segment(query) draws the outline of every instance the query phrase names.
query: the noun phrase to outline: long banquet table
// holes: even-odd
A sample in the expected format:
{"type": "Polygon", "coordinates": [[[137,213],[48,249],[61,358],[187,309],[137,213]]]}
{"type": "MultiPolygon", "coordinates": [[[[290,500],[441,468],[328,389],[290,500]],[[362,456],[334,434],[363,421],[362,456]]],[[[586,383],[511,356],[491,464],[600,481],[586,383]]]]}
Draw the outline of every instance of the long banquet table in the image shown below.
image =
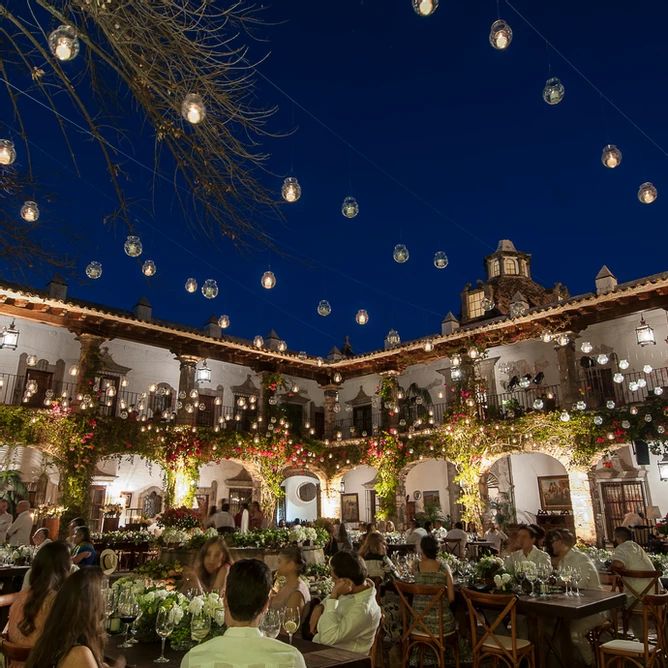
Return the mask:
{"type": "MultiPolygon", "coordinates": [[[[298,638],[293,638],[293,645],[303,654],[307,668],[333,668],[339,666],[347,668],[372,668],[370,658],[367,656],[328,646],[318,644],[298,638]]],[[[128,668],[147,668],[155,665],[154,661],[160,654],[160,643],[140,643],[131,648],[120,649],[119,645],[123,642],[123,635],[110,638],[105,653],[113,658],[121,655],[125,656],[128,668]]],[[[182,651],[175,651],[167,648],[165,654],[170,661],[161,665],[167,668],[179,668],[182,659],[186,652],[182,651]]],[[[279,636],[280,640],[287,641],[287,637],[279,636]]]]}

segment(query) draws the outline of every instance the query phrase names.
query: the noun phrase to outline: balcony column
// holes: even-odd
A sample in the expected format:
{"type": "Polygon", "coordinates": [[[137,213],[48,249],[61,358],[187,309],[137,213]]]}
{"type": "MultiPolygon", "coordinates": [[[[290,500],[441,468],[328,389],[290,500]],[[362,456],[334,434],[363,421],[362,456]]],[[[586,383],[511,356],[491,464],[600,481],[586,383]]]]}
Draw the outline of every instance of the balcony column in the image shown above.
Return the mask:
{"type": "Polygon", "coordinates": [[[391,396],[385,400],[380,399],[381,407],[381,429],[396,434],[398,430],[399,422],[399,404],[398,395],[399,383],[398,381],[399,371],[388,371],[380,373],[381,379],[381,384],[391,385],[391,396]]]}
{"type": "Polygon", "coordinates": [[[177,410],[177,424],[187,424],[194,423],[195,417],[195,411],[188,413],[185,405],[190,404],[194,405],[193,401],[190,397],[190,392],[196,388],[196,366],[200,358],[195,356],[183,354],[175,356],[179,362],[180,368],[179,384],[177,402],[181,402],[181,408],[177,410]]]}
{"type": "Polygon", "coordinates": [[[95,385],[96,377],[101,370],[100,351],[101,344],[106,340],[104,337],[87,333],[81,333],[76,337],[80,343],[80,353],[78,365],[78,378],[76,395],[73,397],[74,403],[79,404],[77,397],[79,395],[89,395],[94,398],[97,392],[95,385]]]}
{"type": "Polygon", "coordinates": [[[560,383],[561,405],[566,408],[569,408],[580,399],[578,370],[575,351],[575,346],[574,335],[572,335],[569,343],[565,346],[557,346],[556,351],[559,370],[560,383]]]}
{"type": "Polygon", "coordinates": [[[576,537],[588,543],[595,543],[597,539],[593,500],[591,490],[590,481],[587,470],[574,468],[568,471],[571,501],[575,526],[576,537]]]}

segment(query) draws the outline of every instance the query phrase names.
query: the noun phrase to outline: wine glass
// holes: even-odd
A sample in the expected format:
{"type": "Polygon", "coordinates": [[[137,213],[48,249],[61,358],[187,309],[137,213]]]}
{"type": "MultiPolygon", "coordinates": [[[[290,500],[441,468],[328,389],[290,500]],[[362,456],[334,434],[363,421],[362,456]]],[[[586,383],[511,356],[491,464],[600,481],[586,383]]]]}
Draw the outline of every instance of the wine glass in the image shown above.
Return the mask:
{"type": "Polygon", "coordinates": [[[571,592],[569,591],[570,577],[570,569],[566,568],[562,568],[559,572],[559,577],[561,581],[565,587],[565,596],[570,596],[571,592]]]}
{"type": "Polygon", "coordinates": [[[571,581],[572,585],[575,585],[575,592],[572,594],[577,597],[582,596],[582,594],[579,589],[579,585],[582,580],[582,574],[580,570],[574,567],[571,572],[571,581]]]}
{"type": "Polygon", "coordinates": [[[133,622],[130,627],[130,631],[131,637],[128,642],[133,645],[138,644],[138,639],[137,641],[136,636],[139,630],[138,627],[138,622],[142,617],[142,613],[141,608],[137,616],[133,622]]]}
{"type": "Polygon", "coordinates": [[[124,648],[129,648],[133,646],[133,643],[129,642],[129,636],[130,626],[138,616],[139,612],[139,606],[133,594],[130,590],[127,590],[122,592],[119,598],[117,610],[121,621],[126,625],[125,632],[125,642],[119,647],[124,648]]]}
{"type": "Polygon", "coordinates": [[[283,610],[282,621],[283,628],[289,637],[289,644],[292,644],[292,637],[299,627],[300,619],[300,612],[298,607],[287,607],[283,610]]]}
{"type": "Polygon", "coordinates": [[[537,571],[533,569],[527,569],[525,573],[525,579],[529,582],[531,586],[530,597],[535,597],[536,595],[534,589],[534,584],[537,579],[537,571]]]}
{"type": "Polygon", "coordinates": [[[211,620],[208,614],[201,610],[199,613],[193,613],[191,619],[191,639],[199,643],[200,642],[204,641],[210,632],[211,626],[211,620]]]}
{"type": "Polygon", "coordinates": [[[166,608],[161,607],[158,611],[156,619],[156,633],[161,639],[161,654],[159,658],[153,661],[156,663],[167,663],[170,661],[165,656],[165,644],[166,640],[172,633],[174,629],[174,620],[171,614],[171,610],[166,608]]]}
{"type": "Polygon", "coordinates": [[[105,610],[105,615],[108,621],[111,618],[116,610],[116,599],[115,592],[111,588],[107,588],[102,590],[104,602],[105,610]]]}
{"type": "Polygon", "coordinates": [[[260,625],[260,629],[264,635],[266,637],[275,639],[278,635],[281,627],[281,617],[280,610],[268,609],[260,625]]]}

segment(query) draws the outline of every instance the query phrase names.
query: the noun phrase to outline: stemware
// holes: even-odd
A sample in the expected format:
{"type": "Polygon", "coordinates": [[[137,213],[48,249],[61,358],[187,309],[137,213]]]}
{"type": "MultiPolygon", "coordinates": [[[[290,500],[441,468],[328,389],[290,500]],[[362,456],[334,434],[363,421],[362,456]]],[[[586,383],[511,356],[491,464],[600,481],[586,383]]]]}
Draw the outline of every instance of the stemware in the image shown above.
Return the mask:
{"type": "Polygon", "coordinates": [[[260,629],[263,634],[266,637],[275,639],[279,634],[281,626],[281,617],[280,610],[268,609],[260,625],[260,629]]]}
{"type": "Polygon", "coordinates": [[[579,589],[579,585],[582,580],[582,574],[580,570],[574,567],[571,572],[571,582],[575,587],[575,592],[572,594],[577,597],[583,596],[579,589]]]}
{"type": "Polygon", "coordinates": [[[156,619],[156,633],[161,639],[161,656],[153,661],[156,663],[167,663],[170,661],[165,656],[165,644],[166,640],[172,633],[174,629],[174,620],[171,614],[171,610],[166,608],[161,607],[158,611],[156,619]]]}
{"type": "Polygon", "coordinates": [[[534,589],[534,584],[538,576],[536,570],[532,569],[528,569],[525,573],[525,579],[529,582],[531,586],[531,590],[529,596],[532,597],[536,597],[534,589]]]}
{"type": "Polygon", "coordinates": [[[211,627],[211,620],[208,614],[203,611],[192,614],[191,623],[191,638],[193,641],[200,642],[204,641],[209,634],[211,627]]]}
{"type": "Polygon", "coordinates": [[[127,590],[120,594],[117,608],[120,619],[125,625],[125,642],[118,647],[125,648],[129,648],[133,646],[129,639],[130,626],[138,616],[139,612],[139,606],[132,592],[127,590]]]}
{"type": "Polygon", "coordinates": [[[300,619],[300,613],[299,608],[293,607],[287,607],[283,610],[282,621],[283,628],[289,637],[289,644],[292,644],[292,637],[299,627],[300,619]]]}
{"type": "Polygon", "coordinates": [[[102,590],[103,597],[105,609],[105,615],[108,621],[111,618],[116,610],[116,598],[114,590],[107,588],[102,590]]]}
{"type": "Polygon", "coordinates": [[[143,611],[139,610],[138,614],[133,622],[130,627],[130,631],[131,637],[128,641],[132,646],[138,643],[136,636],[139,632],[138,623],[142,617],[142,612],[143,611]]]}
{"type": "Polygon", "coordinates": [[[559,572],[559,577],[561,581],[565,587],[565,596],[572,596],[571,592],[569,589],[571,574],[569,568],[562,568],[559,572]]]}

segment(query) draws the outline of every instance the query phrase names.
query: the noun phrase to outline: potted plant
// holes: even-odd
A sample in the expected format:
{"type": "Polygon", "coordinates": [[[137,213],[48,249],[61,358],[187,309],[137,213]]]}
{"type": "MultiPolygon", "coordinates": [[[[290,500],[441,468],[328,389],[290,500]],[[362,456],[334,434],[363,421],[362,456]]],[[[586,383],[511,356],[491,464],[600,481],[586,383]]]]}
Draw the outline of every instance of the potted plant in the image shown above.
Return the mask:
{"type": "Polygon", "coordinates": [[[115,503],[111,504],[108,504],[102,507],[103,521],[103,531],[114,531],[118,530],[120,516],[123,508],[120,503],[115,503]]]}
{"type": "Polygon", "coordinates": [[[43,527],[47,529],[49,533],[49,537],[53,540],[57,539],[59,534],[61,518],[62,516],[67,510],[66,506],[47,504],[41,504],[37,510],[38,523],[43,527]]]}

